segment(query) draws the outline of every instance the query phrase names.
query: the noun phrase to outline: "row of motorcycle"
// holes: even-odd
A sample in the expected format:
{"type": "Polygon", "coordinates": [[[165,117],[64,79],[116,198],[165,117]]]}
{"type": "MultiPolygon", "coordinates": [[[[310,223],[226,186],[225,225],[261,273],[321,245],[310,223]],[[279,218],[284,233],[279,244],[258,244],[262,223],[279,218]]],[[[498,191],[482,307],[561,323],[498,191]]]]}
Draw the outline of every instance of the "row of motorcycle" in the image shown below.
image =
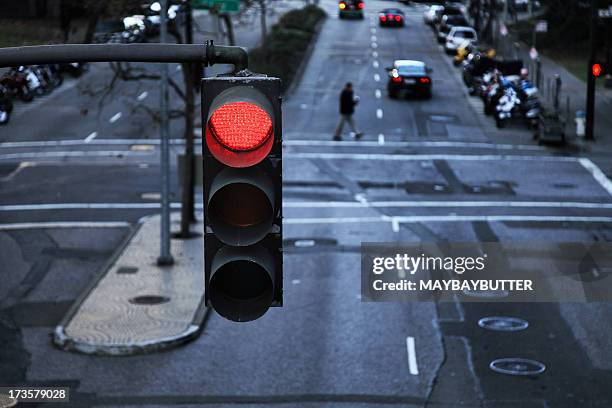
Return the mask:
{"type": "Polygon", "coordinates": [[[471,95],[481,97],[484,105],[484,114],[493,116],[497,127],[502,128],[506,126],[511,119],[522,119],[528,128],[534,129],[538,127],[541,110],[538,87],[529,79],[528,69],[523,66],[522,60],[500,60],[490,57],[490,53],[474,50],[461,63],[463,70],[463,79],[471,95]]]}
{"type": "Polygon", "coordinates": [[[74,77],[80,76],[86,68],[85,64],[78,62],[72,63],[12,67],[0,77],[0,125],[8,124],[13,107],[13,99],[17,98],[24,102],[29,103],[37,96],[41,96],[49,93],[63,83],[64,74],[68,74],[74,77]]]}

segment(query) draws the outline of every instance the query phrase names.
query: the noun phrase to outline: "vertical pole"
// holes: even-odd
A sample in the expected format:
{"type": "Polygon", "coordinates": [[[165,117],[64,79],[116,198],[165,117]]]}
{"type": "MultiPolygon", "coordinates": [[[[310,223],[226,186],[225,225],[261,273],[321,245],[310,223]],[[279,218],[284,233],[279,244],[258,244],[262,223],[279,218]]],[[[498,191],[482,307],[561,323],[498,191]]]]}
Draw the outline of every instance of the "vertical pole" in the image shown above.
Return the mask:
{"type": "MultiPolygon", "coordinates": [[[[157,265],[172,265],[174,261],[170,251],[170,217],[169,194],[170,190],[169,137],[168,102],[168,67],[166,63],[162,63],[160,69],[161,73],[160,90],[160,115],[161,119],[160,128],[161,156],[161,224],[160,255],[157,260],[157,265]]],[[[163,43],[167,42],[167,0],[161,0],[160,23],[160,42],[163,43]]]]}
{"type": "Polygon", "coordinates": [[[590,48],[587,71],[587,94],[586,115],[585,138],[587,140],[594,140],[595,90],[596,82],[591,70],[592,65],[595,61],[596,57],[596,29],[598,17],[598,0],[591,0],[591,13],[590,36],[590,48]]]}

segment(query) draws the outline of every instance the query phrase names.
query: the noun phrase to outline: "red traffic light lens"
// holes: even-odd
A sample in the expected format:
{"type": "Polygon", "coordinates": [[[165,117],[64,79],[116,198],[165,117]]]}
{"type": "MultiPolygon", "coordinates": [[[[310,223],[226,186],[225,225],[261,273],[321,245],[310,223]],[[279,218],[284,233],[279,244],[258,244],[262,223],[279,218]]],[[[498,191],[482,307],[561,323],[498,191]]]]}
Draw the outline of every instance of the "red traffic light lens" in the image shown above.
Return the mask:
{"type": "Polygon", "coordinates": [[[237,101],[221,105],[210,117],[206,129],[206,142],[212,154],[222,163],[234,167],[248,167],[256,164],[265,158],[272,148],[274,137],[273,122],[268,112],[258,105],[250,102],[237,101]]]}
{"type": "Polygon", "coordinates": [[[592,65],[592,72],[593,76],[598,77],[600,76],[602,72],[602,68],[600,64],[596,63],[592,65]]]}
{"type": "Polygon", "coordinates": [[[266,112],[258,106],[254,104],[246,102],[233,102],[222,106],[215,111],[209,120],[209,126],[213,135],[221,144],[229,149],[236,151],[248,151],[253,150],[261,146],[272,135],[272,121],[266,112]]]}

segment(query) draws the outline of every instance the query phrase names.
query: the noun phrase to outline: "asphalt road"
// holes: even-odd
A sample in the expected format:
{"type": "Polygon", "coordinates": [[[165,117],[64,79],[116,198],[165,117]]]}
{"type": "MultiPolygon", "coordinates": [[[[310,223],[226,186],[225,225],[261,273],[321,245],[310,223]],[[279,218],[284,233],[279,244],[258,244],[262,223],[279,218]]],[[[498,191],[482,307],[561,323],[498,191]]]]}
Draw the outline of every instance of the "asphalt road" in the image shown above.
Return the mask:
{"type": "MultiPolygon", "coordinates": [[[[611,312],[609,303],[467,303],[463,297],[452,303],[365,303],[360,298],[360,243],[365,242],[606,242],[612,240],[612,188],[588,157],[575,157],[572,151],[537,146],[519,123],[501,131],[481,111],[477,101],[468,97],[457,73],[422,22],[420,8],[405,7],[408,23],[403,29],[382,29],[376,25],[375,13],[390,2],[368,1],[365,20],[337,20],[335,2],[325,0],[321,4],[329,13],[299,86],[284,104],[285,305],[251,324],[234,324],[212,314],[201,337],[178,349],[158,354],[125,358],[92,357],[58,351],[52,347],[48,334],[99,267],[105,262],[140,217],[157,212],[159,181],[157,131],[147,114],[131,108],[139,102],[156,106],[156,85],[146,82],[122,83],[100,108],[98,96],[83,95],[82,90],[101,85],[110,72],[103,66],[95,67],[80,81],[16,115],[10,125],[0,129],[0,266],[5,277],[0,285],[0,340],[8,346],[0,350],[0,383],[72,385],[86,406],[183,406],[376,407],[606,407],[612,405],[611,312]],[[433,99],[390,100],[386,95],[386,66],[400,58],[424,59],[433,69],[433,99]],[[355,118],[365,137],[357,143],[345,132],[343,142],[331,142],[337,119],[338,94],[348,80],[361,98],[355,118]],[[546,372],[535,376],[509,376],[490,370],[492,360],[509,357],[527,358],[546,364],[546,372]],[[528,320],[529,329],[512,333],[483,330],[477,323],[486,316],[510,316],[528,320]]],[[[173,135],[180,137],[180,122],[174,122],[173,135]]],[[[175,173],[174,200],[178,201],[175,173]]],[[[172,153],[182,150],[177,141],[172,153]]]]}

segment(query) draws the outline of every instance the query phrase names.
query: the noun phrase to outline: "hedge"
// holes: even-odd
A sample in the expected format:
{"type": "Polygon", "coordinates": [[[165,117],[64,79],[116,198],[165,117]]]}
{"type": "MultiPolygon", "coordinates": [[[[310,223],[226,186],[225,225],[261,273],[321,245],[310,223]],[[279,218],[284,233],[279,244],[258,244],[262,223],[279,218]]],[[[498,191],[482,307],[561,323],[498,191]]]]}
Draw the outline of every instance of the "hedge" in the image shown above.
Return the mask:
{"type": "Polygon", "coordinates": [[[281,78],[284,90],[288,88],[296,73],[304,57],[315,32],[318,22],[326,16],[325,12],[315,5],[310,5],[300,9],[290,11],[283,15],[266,36],[265,45],[254,49],[249,52],[249,67],[251,71],[281,78]]]}

